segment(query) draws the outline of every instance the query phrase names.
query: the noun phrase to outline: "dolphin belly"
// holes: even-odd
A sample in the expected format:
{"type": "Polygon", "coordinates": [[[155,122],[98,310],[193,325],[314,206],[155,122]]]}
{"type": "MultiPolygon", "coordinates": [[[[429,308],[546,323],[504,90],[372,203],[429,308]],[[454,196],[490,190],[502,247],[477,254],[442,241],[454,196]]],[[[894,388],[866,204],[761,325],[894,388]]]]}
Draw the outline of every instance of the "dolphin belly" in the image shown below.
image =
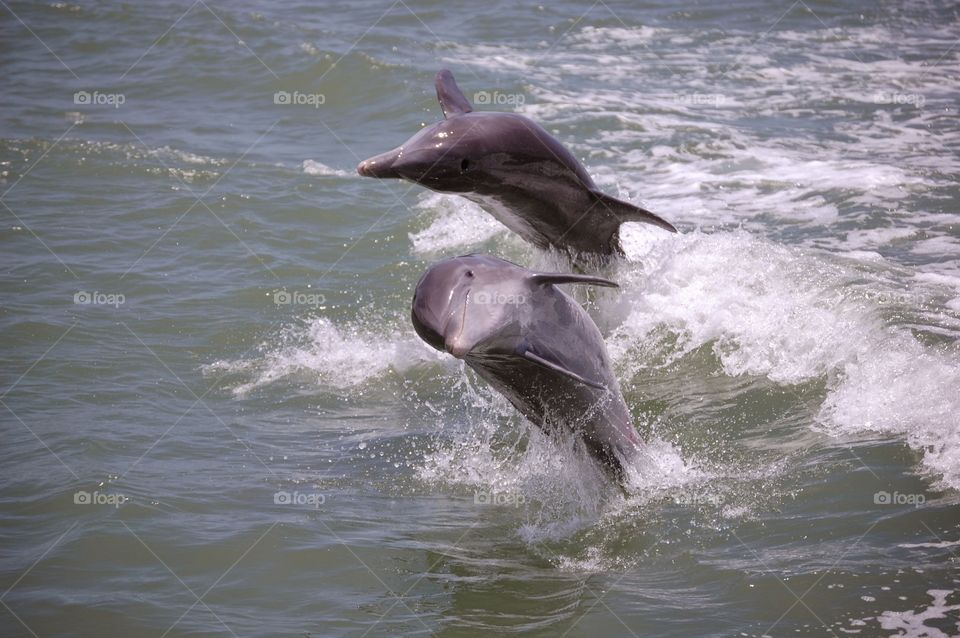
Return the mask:
{"type": "Polygon", "coordinates": [[[618,388],[598,390],[556,375],[519,357],[511,355],[481,356],[474,355],[466,359],[467,364],[500,393],[523,415],[547,434],[567,430],[579,437],[591,455],[609,467],[620,481],[623,477],[625,464],[630,464],[638,450],[639,441],[618,388]]]}
{"type": "Polygon", "coordinates": [[[583,254],[605,256],[616,254],[619,250],[617,239],[619,220],[604,214],[602,210],[591,202],[584,189],[561,180],[547,186],[540,177],[527,180],[523,187],[502,185],[497,192],[470,192],[461,194],[480,206],[508,228],[542,250],[553,248],[574,257],[583,254]]]}
{"type": "Polygon", "coordinates": [[[462,193],[464,197],[477,204],[510,230],[540,248],[545,249],[550,246],[550,241],[530,220],[518,212],[525,208],[513,206],[501,196],[476,193],[462,193]]]}

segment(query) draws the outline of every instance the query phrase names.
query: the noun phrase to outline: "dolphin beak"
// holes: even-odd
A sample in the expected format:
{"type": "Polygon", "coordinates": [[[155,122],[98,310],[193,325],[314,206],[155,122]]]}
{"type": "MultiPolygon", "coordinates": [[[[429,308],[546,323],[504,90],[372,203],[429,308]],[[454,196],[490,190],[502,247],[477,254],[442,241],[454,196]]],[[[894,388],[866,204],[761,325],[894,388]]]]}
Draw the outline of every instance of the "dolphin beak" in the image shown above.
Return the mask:
{"type": "Polygon", "coordinates": [[[420,183],[428,181],[431,170],[437,166],[438,160],[430,154],[417,149],[405,152],[402,146],[391,151],[370,158],[361,162],[358,166],[358,172],[361,176],[379,178],[398,178],[420,183]]]}
{"type": "Polygon", "coordinates": [[[462,359],[467,355],[474,345],[465,333],[466,316],[466,312],[469,295],[469,290],[467,296],[464,302],[463,308],[460,313],[455,313],[450,316],[443,330],[444,338],[444,343],[446,351],[458,359],[462,359]]]}
{"type": "Polygon", "coordinates": [[[463,359],[468,353],[471,347],[462,340],[455,339],[451,341],[449,339],[445,344],[447,352],[456,358],[463,359]]]}
{"type": "Polygon", "coordinates": [[[356,169],[361,176],[377,178],[401,178],[402,176],[395,170],[394,165],[402,154],[402,147],[372,157],[362,161],[356,169]]]}

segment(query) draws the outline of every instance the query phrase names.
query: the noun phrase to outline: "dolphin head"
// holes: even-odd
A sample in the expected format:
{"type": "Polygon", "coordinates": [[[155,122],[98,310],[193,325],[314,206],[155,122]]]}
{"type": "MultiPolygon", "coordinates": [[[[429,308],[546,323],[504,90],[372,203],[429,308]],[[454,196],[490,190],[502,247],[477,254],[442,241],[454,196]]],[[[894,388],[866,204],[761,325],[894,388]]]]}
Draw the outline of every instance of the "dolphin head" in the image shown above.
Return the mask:
{"type": "Polygon", "coordinates": [[[360,162],[357,169],[361,176],[380,178],[399,178],[414,182],[436,191],[462,193],[474,191],[485,179],[484,168],[506,141],[517,143],[516,118],[507,114],[491,112],[474,113],[472,105],[456,84],[452,74],[447,70],[441,70],[435,78],[436,91],[445,119],[422,129],[401,146],[360,162]]]}
{"type": "Polygon", "coordinates": [[[416,331],[421,338],[436,349],[447,352],[458,358],[480,353],[512,352],[520,332],[520,324],[530,292],[522,269],[508,262],[489,256],[471,255],[444,260],[430,267],[417,283],[412,306],[412,320],[416,331]]]}
{"type": "Polygon", "coordinates": [[[456,118],[444,120],[423,128],[402,145],[392,150],[369,158],[361,162],[357,168],[359,175],[367,177],[404,179],[441,192],[467,192],[474,189],[483,157],[481,133],[474,124],[471,116],[461,116],[456,118]]]}

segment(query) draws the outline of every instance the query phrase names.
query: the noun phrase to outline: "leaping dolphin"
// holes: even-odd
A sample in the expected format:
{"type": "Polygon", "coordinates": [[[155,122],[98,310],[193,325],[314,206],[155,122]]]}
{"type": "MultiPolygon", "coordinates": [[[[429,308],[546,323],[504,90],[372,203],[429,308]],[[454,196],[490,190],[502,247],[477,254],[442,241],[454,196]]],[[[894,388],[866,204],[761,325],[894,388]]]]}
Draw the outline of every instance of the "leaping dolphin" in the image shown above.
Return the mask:
{"type": "Polygon", "coordinates": [[[583,442],[587,450],[622,484],[624,477],[624,466],[632,462],[639,450],[639,438],[612,370],[600,330],[580,305],[555,284],[574,283],[616,287],[613,281],[585,275],[554,273],[536,273],[505,260],[486,255],[472,255],[442,260],[429,268],[417,284],[412,305],[412,321],[418,335],[431,346],[461,359],[514,405],[527,418],[546,432],[569,427],[583,442]]]}
{"type": "Polygon", "coordinates": [[[510,229],[539,248],[554,248],[566,253],[575,263],[583,255],[604,263],[622,252],[619,240],[619,227],[624,222],[647,222],[676,233],[674,226],[655,214],[601,192],[584,168],[566,148],[538,124],[520,114],[499,112],[474,112],[472,104],[462,93],[449,70],[440,70],[435,79],[436,92],[446,119],[422,129],[401,146],[361,162],[357,169],[361,176],[381,178],[403,178],[436,191],[459,194],[477,203],[510,229]]]}

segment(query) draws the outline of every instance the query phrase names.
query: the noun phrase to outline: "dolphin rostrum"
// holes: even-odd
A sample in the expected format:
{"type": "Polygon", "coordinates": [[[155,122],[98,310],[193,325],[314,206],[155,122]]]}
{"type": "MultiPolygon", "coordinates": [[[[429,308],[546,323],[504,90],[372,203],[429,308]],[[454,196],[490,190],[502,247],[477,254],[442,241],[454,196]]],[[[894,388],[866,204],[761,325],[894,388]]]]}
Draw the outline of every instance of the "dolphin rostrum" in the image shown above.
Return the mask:
{"type": "Polygon", "coordinates": [[[615,282],[588,275],[534,272],[504,260],[486,255],[470,255],[443,260],[431,266],[417,284],[412,305],[412,322],[419,336],[431,346],[463,360],[537,426],[549,434],[564,427],[574,432],[594,458],[601,462],[619,482],[624,480],[624,466],[631,463],[639,449],[639,439],[613,372],[600,331],[582,307],[555,284],[574,283],[616,287],[615,282]]]}
{"type": "Polygon", "coordinates": [[[477,203],[521,237],[542,249],[553,248],[565,253],[575,262],[583,255],[602,263],[622,253],[618,230],[623,222],[646,222],[676,233],[671,224],[655,214],[601,192],[584,168],[566,148],[538,124],[520,114],[500,112],[477,112],[458,87],[450,70],[440,70],[435,79],[437,94],[445,119],[422,129],[400,147],[360,162],[357,170],[361,176],[380,178],[403,178],[439,192],[459,194],[477,203]]]}

